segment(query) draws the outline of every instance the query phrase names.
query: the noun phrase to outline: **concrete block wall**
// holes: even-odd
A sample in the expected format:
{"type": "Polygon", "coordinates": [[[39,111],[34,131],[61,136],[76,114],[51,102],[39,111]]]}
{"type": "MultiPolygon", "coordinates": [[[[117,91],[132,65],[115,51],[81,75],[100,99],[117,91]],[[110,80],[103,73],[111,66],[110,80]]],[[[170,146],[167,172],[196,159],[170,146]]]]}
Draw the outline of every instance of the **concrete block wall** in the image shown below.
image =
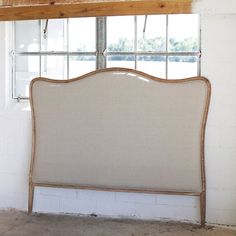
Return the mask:
{"type": "MultiPolygon", "coordinates": [[[[216,14],[203,14],[202,17],[202,74],[211,80],[212,86],[212,98],[208,121],[206,137],[206,157],[207,191],[207,221],[222,224],[232,224],[236,225],[236,140],[236,53],[236,13],[224,14],[220,12],[216,14]]],[[[234,6],[236,5],[235,1],[234,6]]]]}
{"type": "MultiPolygon", "coordinates": [[[[207,184],[207,223],[236,225],[236,91],[236,6],[236,2],[232,0],[221,1],[209,0],[197,0],[194,6],[194,11],[201,11],[202,45],[202,75],[210,79],[212,86],[212,98],[206,134],[206,162],[207,184]]],[[[189,220],[195,222],[199,220],[199,202],[197,197],[174,196],[94,191],[61,189],[36,188],[34,210],[41,212],[95,214],[117,217],[130,217],[146,219],[156,219],[189,220]]],[[[23,101],[18,103],[10,98],[11,86],[9,74],[7,51],[9,41],[7,37],[7,24],[0,22],[0,209],[13,208],[27,210],[28,186],[28,176],[31,148],[31,116],[28,102],[23,101]]]]}

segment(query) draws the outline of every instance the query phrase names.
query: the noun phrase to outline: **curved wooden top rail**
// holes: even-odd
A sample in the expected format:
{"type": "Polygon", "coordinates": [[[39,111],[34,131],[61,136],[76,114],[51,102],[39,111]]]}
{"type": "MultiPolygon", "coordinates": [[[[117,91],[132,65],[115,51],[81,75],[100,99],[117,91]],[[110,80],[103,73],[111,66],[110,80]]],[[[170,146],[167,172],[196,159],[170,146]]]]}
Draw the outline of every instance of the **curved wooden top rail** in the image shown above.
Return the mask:
{"type": "Polygon", "coordinates": [[[180,79],[165,79],[153,76],[144,72],[137,70],[128,68],[118,67],[110,67],[112,68],[99,69],[92,71],[81,76],[69,79],[60,80],[43,77],[38,77],[32,80],[30,86],[30,92],[32,92],[32,87],[34,83],[35,82],[39,80],[45,81],[53,83],[68,83],[78,81],[78,80],[86,78],[96,74],[107,72],[114,72],[133,73],[144,77],[148,77],[146,78],[157,81],[164,83],[178,83],[194,81],[200,80],[205,82],[208,88],[208,89],[210,93],[211,87],[210,81],[206,78],[201,76],[191,77],[180,79]]]}

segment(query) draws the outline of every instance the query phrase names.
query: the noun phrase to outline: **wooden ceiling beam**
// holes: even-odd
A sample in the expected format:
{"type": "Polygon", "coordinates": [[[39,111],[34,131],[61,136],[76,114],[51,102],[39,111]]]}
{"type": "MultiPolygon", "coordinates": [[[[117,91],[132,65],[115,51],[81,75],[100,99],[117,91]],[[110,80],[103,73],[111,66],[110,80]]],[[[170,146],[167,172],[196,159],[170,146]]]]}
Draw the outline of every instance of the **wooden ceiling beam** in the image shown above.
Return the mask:
{"type": "Polygon", "coordinates": [[[122,0],[98,1],[97,0],[93,1],[90,0],[86,1],[84,0],[76,3],[66,4],[43,5],[21,6],[16,6],[0,7],[0,20],[3,21],[19,20],[40,19],[62,18],[75,17],[107,16],[122,15],[138,15],[161,14],[170,14],[187,13],[191,13],[192,5],[192,0],[132,0],[126,1],[122,0]]]}

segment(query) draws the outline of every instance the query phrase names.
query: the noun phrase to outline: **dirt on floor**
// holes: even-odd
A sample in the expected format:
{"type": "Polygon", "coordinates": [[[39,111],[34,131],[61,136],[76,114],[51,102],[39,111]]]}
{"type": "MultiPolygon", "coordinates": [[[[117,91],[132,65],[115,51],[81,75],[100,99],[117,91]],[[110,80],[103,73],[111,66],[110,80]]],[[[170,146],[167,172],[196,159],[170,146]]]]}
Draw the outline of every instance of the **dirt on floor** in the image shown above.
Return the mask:
{"type": "Polygon", "coordinates": [[[236,236],[236,231],[224,228],[206,226],[204,229],[197,225],[192,224],[171,222],[149,221],[122,219],[101,218],[92,216],[88,217],[80,216],[58,215],[38,214],[26,215],[28,213],[11,210],[9,211],[0,211],[0,236],[160,236],[187,236],[191,235],[195,236],[236,236]]]}

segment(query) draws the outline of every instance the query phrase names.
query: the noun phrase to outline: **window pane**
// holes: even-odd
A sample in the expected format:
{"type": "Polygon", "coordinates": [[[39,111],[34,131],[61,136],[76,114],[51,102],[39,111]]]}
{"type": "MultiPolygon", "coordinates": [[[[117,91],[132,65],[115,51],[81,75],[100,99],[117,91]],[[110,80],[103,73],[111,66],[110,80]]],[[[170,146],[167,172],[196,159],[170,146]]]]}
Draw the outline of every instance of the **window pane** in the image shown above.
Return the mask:
{"type": "Polygon", "coordinates": [[[78,52],[76,51],[83,52],[90,52],[95,51],[96,45],[95,41],[96,43],[95,20],[97,18],[76,18],[72,19],[69,19],[69,50],[71,51],[78,52]]]}
{"type": "Polygon", "coordinates": [[[189,51],[190,52],[199,50],[198,40],[199,36],[199,21],[198,17],[200,17],[196,14],[184,14],[182,15],[169,15],[169,51],[176,52],[182,51],[183,52],[189,51]]]}
{"type": "Polygon", "coordinates": [[[42,20],[42,50],[45,51],[65,51],[67,47],[67,43],[66,41],[67,37],[66,30],[66,20],[64,19],[49,19],[48,21],[47,32],[44,36],[43,31],[45,29],[46,25],[46,20],[42,20]]]}
{"type": "Polygon", "coordinates": [[[133,56],[116,55],[115,55],[111,56],[108,56],[107,59],[107,67],[122,67],[134,69],[135,67],[135,57],[133,56]]]}
{"type": "Polygon", "coordinates": [[[137,28],[138,40],[137,38],[138,46],[138,50],[141,51],[165,51],[166,49],[166,16],[164,15],[150,15],[146,18],[143,16],[137,16],[137,28]],[[145,23],[145,19],[146,19],[146,26],[145,23]]]}
{"type": "Polygon", "coordinates": [[[39,28],[39,21],[37,20],[32,20],[28,21],[16,21],[15,24],[15,50],[18,52],[32,52],[39,51],[39,39],[40,35],[39,28]]]}
{"type": "Polygon", "coordinates": [[[74,78],[82,75],[95,70],[96,68],[96,57],[94,56],[72,56],[70,57],[69,66],[69,76],[70,78],[74,78]]]}
{"type": "Polygon", "coordinates": [[[107,45],[108,51],[133,51],[134,49],[134,17],[132,16],[117,16],[113,17],[107,17],[107,45]]]}
{"type": "Polygon", "coordinates": [[[39,77],[39,56],[16,56],[15,59],[15,86],[14,97],[19,97],[17,96],[24,97],[28,97],[29,95],[29,84],[32,79],[36,77],[39,77]]]}
{"type": "Polygon", "coordinates": [[[171,79],[180,79],[190,77],[197,76],[198,60],[199,59],[195,56],[170,56],[168,62],[168,78],[171,79]]]}
{"type": "Polygon", "coordinates": [[[41,67],[41,75],[42,77],[46,77],[54,79],[67,79],[67,57],[65,56],[42,56],[41,67]]]}
{"type": "Polygon", "coordinates": [[[137,69],[144,72],[157,77],[161,78],[165,78],[166,68],[166,57],[162,56],[138,56],[137,59],[137,69]]]}

